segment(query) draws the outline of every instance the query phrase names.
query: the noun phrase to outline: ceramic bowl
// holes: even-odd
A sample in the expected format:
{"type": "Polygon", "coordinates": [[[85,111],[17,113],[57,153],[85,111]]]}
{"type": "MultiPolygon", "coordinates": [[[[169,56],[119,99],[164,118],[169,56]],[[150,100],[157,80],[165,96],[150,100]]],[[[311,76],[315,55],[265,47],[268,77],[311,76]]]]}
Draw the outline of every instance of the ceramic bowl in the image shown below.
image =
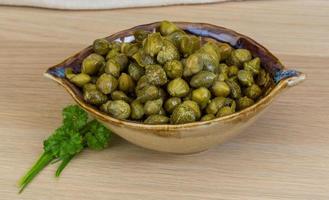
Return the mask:
{"type": "MultiPolygon", "coordinates": [[[[253,55],[261,58],[262,65],[271,75],[275,84],[269,93],[252,106],[230,115],[208,121],[174,125],[149,125],[138,123],[132,121],[120,120],[107,115],[101,111],[85,102],[79,89],[69,82],[65,77],[64,72],[65,68],[73,68],[73,70],[79,70],[83,59],[93,51],[91,45],[60,63],[50,68],[46,71],[45,76],[62,85],[78,104],[92,116],[102,122],[115,133],[134,144],[150,149],[163,152],[180,153],[193,153],[203,151],[213,146],[224,142],[235,136],[252,123],[262,114],[278,94],[287,88],[296,85],[305,79],[305,75],[298,71],[286,69],[282,63],[264,47],[255,41],[248,37],[226,28],[209,24],[199,23],[175,22],[175,24],[187,32],[206,38],[211,38],[219,41],[228,43],[236,48],[245,48],[251,51],[253,55]]],[[[142,29],[152,31],[158,27],[159,22],[137,26],[117,33],[106,38],[110,41],[114,41],[129,42],[134,40],[133,33],[135,30],[142,29]]]]}

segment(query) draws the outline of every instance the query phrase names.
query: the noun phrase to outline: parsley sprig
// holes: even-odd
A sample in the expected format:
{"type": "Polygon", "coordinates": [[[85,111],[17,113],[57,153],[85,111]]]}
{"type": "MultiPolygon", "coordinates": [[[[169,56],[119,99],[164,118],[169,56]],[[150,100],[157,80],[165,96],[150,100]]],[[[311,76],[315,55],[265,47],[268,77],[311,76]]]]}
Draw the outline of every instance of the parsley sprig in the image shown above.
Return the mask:
{"type": "Polygon", "coordinates": [[[51,163],[60,162],[55,175],[57,178],[74,156],[81,152],[84,148],[88,148],[96,150],[101,150],[107,147],[112,134],[112,132],[96,120],[88,121],[88,115],[86,112],[76,105],[70,105],[63,109],[62,115],[63,117],[63,122],[61,126],[55,130],[53,134],[46,139],[43,144],[44,151],[36,162],[28,172],[19,181],[20,194],[25,188],[41,170],[51,163]]]}

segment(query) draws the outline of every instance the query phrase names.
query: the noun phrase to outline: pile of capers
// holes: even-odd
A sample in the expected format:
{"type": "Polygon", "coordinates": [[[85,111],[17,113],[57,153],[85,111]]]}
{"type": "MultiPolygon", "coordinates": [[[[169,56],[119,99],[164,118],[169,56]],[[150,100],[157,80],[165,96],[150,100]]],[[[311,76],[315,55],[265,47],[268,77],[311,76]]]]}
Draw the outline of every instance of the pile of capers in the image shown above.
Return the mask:
{"type": "Polygon", "coordinates": [[[66,69],[66,76],[69,81],[82,89],[84,100],[111,116],[118,119],[132,120],[149,124],[180,124],[208,120],[229,115],[252,105],[261,97],[272,82],[270,75],[261,66],[261,60],[257,57],[253,57],[250,51],[246,49],[235,49],[228,44],[188,34],[171,22],[163,21],[155,32],[139,30],[134,33],[135,40],[129,43],[99,39],[95,40],[93,44],[93,52],[82,61],[81,72],[75,73],[70,69],[66,69]]]}

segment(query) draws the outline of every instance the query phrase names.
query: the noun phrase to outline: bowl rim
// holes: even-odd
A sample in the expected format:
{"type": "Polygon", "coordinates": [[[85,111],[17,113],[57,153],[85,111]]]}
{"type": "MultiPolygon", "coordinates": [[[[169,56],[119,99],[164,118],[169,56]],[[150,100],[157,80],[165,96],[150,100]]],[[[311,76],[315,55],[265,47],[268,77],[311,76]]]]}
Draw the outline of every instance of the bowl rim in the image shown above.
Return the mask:
{"type": "MultiPolygon", "coordinates": [[[[280,91],[290,85],[289,83],[297,77],[291,77],[285,78],[276,83],[269,93],[263,97],[254,104],[253,105],[242,110],[226,116],[217,118],[211,120],[205,121],[198,121],[189,123],[181,124],[145,124],[128,120],[123,120],[117,119],[106,114],[101,111],[93,106],[90,105],[80,98],[71,87],[64,78],[61,78],[53,75],[48,72],[57,67],[63,65],[67,61],[73,58],[78,55],[84,50],[90,48],[90,46],[69,57],[63,61],[47,69],[47,70],[44,74],[44,76],[54,81],[63,86],[76,102],[80,106],[87,111],[93,116],[97,119],[106,122],[113,123],[119,126],[125,126],[130,128],[163,131],[183,129],[187,129],[199,126],[208,125],[215,123],[235,121],[236,120],[243,121],[245,117],[255,113],[257,113],[267,106],[280,91]]],[[[263,48],[268,54],[277,60],[282,68],[281,70],[286,70],[286,67],[281,63],[279,59],[272,54],[268,49],[254,40],[248,37],[233,30],[223,27],[207,23],[187,22],[172,22],[178,24],[188,24],[193,25],[208,26],[220,29],[224,29],[229,32],[244,38],[248,40],[259,47],[263,48]]],[[[161,22],[155,22],[151,23],[145,24],[140,25],[127,29],[117,32],[107,37],[107,38],[114,37],[123,33],[137,29],[141,27],[152,26],[159,24],[161,22]]],[[[299,76],[305,76],[302,72],[299,76]]]]}

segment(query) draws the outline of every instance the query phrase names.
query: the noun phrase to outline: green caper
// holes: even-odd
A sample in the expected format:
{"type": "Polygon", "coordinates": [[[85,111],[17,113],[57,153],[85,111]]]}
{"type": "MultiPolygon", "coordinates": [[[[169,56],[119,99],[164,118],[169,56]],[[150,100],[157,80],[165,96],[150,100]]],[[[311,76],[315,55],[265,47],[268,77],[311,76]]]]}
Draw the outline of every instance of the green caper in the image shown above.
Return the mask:
{"type": "Polygon", "coordinates": [[[137,53],[135,53],[132,57],[138,64],[139,65],[143,67],[147,66],[145,65],[155,64],[155,62],[153,58],[149,55],[144,52],[144,51],[140,49],[137,53]]]}
{"type": "Polygon", "coordinates": [[[144,74],[143,76],[141,76],[137,83],[135,90],[135,92],[140,89],[144,88],[145,86],[149,85],[149,83],[147,78],[144,74]]]}
{"type": "Polygon", "coordinates": [[[159,114],[155,114],[157,115],[151,115],[146,118],[144,122],[146,124],[167,124],[169,122],[169,118],[167,116],[159,114]]]}
{"type": "Polygon", "coordinates": [[[226,60],[230,55],[233,49],[229,44],[225,43],[219,43],[218,41],[217,45],[218,45],[221,57],[221,60],[226,60]]]}
{"type": "Polygon", "coordinates": [[[134,100],[136,101],[134,101],[130,104],[131,110],[131,118],[137,120],[141,119],[144,115],[144,107],[142,103],[138,101],[134,100]]]}
{"type": "Polygon", "coordinates": [[[166,74],[166,73],[163,68],[159,65],[147,65],[145,68],[145,75],[147,78],[149,83],[156,85],[162,85],[166,84],[168,80],[166,74]]]}
{"type": "Polygon", "coordinates": [[[131,111],[130,105],[124,101],[122,100],[112,100],[114,101],[109,101],[109,102],[106,109],[104,110],[107,112],[112,116],[119,119],[125,119],[129,118],[131,111]]]}
{"type": "Polygon", "coordinates": [[[216,76],[214,73],[207,71],[201,71],[195,75],[191,78],[190,83],[191,86],[196,88],[201,87],[205,87],[207,88],[211,86],[215,80],[216,76]]]}
{"type": "Polygon", "coordinates": [[[163,44],[163,40],[160,34],[161,33],[155,32],[157,33],[152,33],[148,35],[148,36],[143,42],[143,48],[145,53],[153,57],[154,56],[158,54],[158,53],[162,48],[163,44]]]}
{"type": "Polygon", "coordinates": [[[261,88],[257,85],[256,84],[252,84],[250,87],[246,88],[244,92],[246,96],[250,98],[255,100],[260,96],[262,92],[261,88]]]}
{"type": "Polygon", "coordinates": [[[119,90],[120,90],[127,93],[130,92],[134,91],[135,87],[135,84],[133,80],[129,75],[125,73],[121,73],[121,74],[118,80],[118,86],[119,90]]]}
{"type": "Polygon", "coordinates": [[[97,90],[97,89],[96,85],[91,83],[88,83],[84,85],[83,88],[83,92],[84,92],[88,90],[97,90]]]}
{"type": "Polygon", "coordinates": [[[109,94],[116,89],[118,85],[118,81],[115,78],[115,77],[109,74],[102,74],[97,80],[96,85],[97,87],[101,92],[105,94],[109,94]]]}
{"type": "Polygon", "coordinates": [[[128,67],[128,73],[132,78],[134,81],[138,81],[141,77],[142,76],[145,74],[144,68],[135,63],[130,63],[130,65],[128,67]]]}
{"type": "Polygon", "coordinates": [[[203,116],[200,120],[201,121],[208,121],[216,118],[214,114],[207,114],[203,116]]]}
{"type": "Polygon", "coordinates": [[[186,57],[192,54],[197,50],[200,48],[200,43],[201,45],[200,39],[199,37],[192,35],[185,35],[181,37],[180,44],[180,48],[179,48],[181,53],[186,57]]]}
{"type": "Polygon", "coordinates": [[[237,100],[237,106],[239,110],[245,109],[245,108],[249,107],[254,104],[254,100],[246,96],[242,97],[237,100]]]}
{"type": "Polygon", "coordinates": [[[265,71],[264,69],[260,69],[260,71],[257,77],[257,83],[260,87],[261,86],[267,87],[269,85],[271,78],[270,79],[270,74],[265,71]]]}
{"type": "Polygon", "coordinates": [[[129,64],[129,62],[128,57],[124,54],[121,53],[117,55],[113,58],[114,61],[118,63],[121,69],[121,71],[124,71],[129,64]]]}
{"type": "Polygon", "coordinates": [[[249,61],[244,63],[243,66],[244,66],[244,70],[250,71],[255,75],[259,74],[260,68],[260,59],[257,57],[249,61]]]}
{"type": "Polygon", "coordinates": [[[227,83],[226,83],[223,81],[215,81],[211,88],[212,92],[213,95],[219,97],[217,96],[227,97],[230,93],[230,88],[227,83]]]}
{"type": "Polygon", "coordinates": [[[111,99],[114,100],[123,100],[127,102],[128,103],[129,103],[133,100],[131,98],[127,96],[124,92],[117,90],[115,92],[114,90],[111,94],[111,99]]]}
{"type": "Polygon", "coordinates": [[[120,66],[116,61],[112,60],[108,60],[106,63],[104,71],[107,73],[112,75],[117,78],[120,76],[121,67],[120,66]]]}
{"type": "Polygon", "coordinates": [[[166,36],[165,38],[171,41],[176,47],[177,48],[179,49],[180,48],[180,44],[182,39],[186,34],[184,31],[180,30],[176,31],[166,36]]]}
{"type": "Polygon", "coordinates": [[[236,108],[236,104],[235,100],[234,100],[230,98],[226,98],[224,104],[224,106],[226,106],[230,107],[233,112],[235,112],[236,108]]]}
{"type": "Polygon", "coordinates": [[[120,50],[121,46],[121,42],[117,41],[112,41],[109,43],[109,47],[112,51],[113,49],[120,50]]]}
{"type": "Polygon", "coordinates": [[[170,118],[171,123],[174,124],[180,124],[193,122],[199,119],[200,117],[199,115],[200,111],[197,104],[195,102],[191,101],[188,102],[190,103],[184,103],[188,101],[184,101],[183,103],[179,105],[174,109],[172,114],[170,118]]]}
{"type": "Polygon", "coordinates": [[[93,44],[93,48],[94,52],[100,55],[106,55],[110,49],[109,45],[109,41],[108,41],[105,39],[96,39],[93,44]]]}
{"type": "Polygon", "coordinates": [[[206,109],[206,113],[210,114],[214,114],[214,116],[223,105],[224,107],[225,101],[226,99],[223,97],[216,97],[212,99],[208,105],[206,109]]]}
{"type": "Polygon", "coordinates": [[[228,68],[228,73],[227,73],[229,77],[236,76],[238,75],[239,69],[237,66],[233,65],[229,67],[228,68]]]}
{"type": "Polygon", "coordinates": [[[164,104],[164,106],[165,110],[169,113],[173,113],[172,112],[180,103],[181,105],[181,99],[177,97],[172,97],[168,99],[167,99],[164,104]]]}
{"type": "Polygon", "coordinates": [[[218,69],[219,67],[219,72],[222,73],[226,74],[227,76],[229,72],[229,68],[226,64],[222,63],[220,65],[219,63],[218,69]]]}
{"type": "Polygon", "coordinates": [[[105,61],[103,57],[97,54],[93,53],[88,56],[83,60],[81,68],[81,72],[87,74],[92,75],[96,73],[101,67],[105,65],[105,61]]]}
{"type": "Polygon", "coordinates": [[[139,51],[140,45],[136,43],[132,44],[134,43],[128,43],[124,42],[126,43],[122,43],[121,48],[121,52],[128,56],[129,57],[133,56],[133,55],[139,51]]]}
{"type": "Polygon", "coordinates": [[[245,86],[251,86],[254,82],[253,76],[252,72],[245,70],[241,70],[239,71],[237,76],[240,83],[245,86]]]}
{"type": "Polygon", "coordinates": [[[167,90],[170,95],[174,97],[182,97],[186,96],[189,92],[190,89],[188,84],[184,79],[180,78],[177,78],[169,82],[167,86],[167,90]]]}
{"type": "Polygon", "coordinates": [[[162,21],[159,27],[160,33],[165,36],[170,34],[174,32],[179,30],[179,29],[174,23],[167,21],[162,21]]]}
{"type": "Polygon", "coordinates": [[[246,62],[250,61],[252,58],[252,56],[249,50],[245,49],[235,49],[237,50],[233,50],[229,58],[229,60],[228,62],[232,65],[238,66],[238,67],[242,66],[243,63],[246,62]]]}
{"type": "Polygon", "coordinates": [[[216,81],[224,81],[228,79],[228,75],[225,73],[219,73],[216,78],[216,81]]]}
{"type": "Polygon", "coordinates": [[[147,39],[148,34],[150,34],[150,32],[148,31],[142,30],[138,30],[134,32],[134,37],[137,42],[142,42],[146,37],[147,39]]]}
{"type": "Polygon", "coordinates": [[[112,59],[116,57],[116,56],[120,54],[120,49],[112,49],[107,53],[106,57],[106,60],[112,59]]]}
{"type": "Polygon", "coordinates": [[[73,69],[71,68],[65,68],[65,77],[68,79],[72,79],[76,74],[73,73],[73,69]]]}
{"type": "Polygon", "coordinates": [[[216,74],[219,72],[219,64],[218,57],[215,51],[214,50],[211,54],[207,52],[199,52],[201,63],[202,61],[203,70],[212,72],[216,74]]]}
{"type": "Polygon", "coordinates": [[[85,101],[93,105],[100,105],[106,102],[108,97],[94,87],[96,85],[90,84],[85,84],[87,85],[83,86],[89,89],[84,89],[83,96],[85,101]],[[88,85],[90,86],[87,86],[88,85]]]}
{"type": "Polygon", "coordinates": [[[160,97],[160,99],[146,101],[145,105],[144,103],[144,111],[146,115],[152,115],[159,114],[161,108],[163,103],[163,101],[160,97]]]}
{"type": "Polygon", "coordinates": [[[217,114],[216,113],[216,117],[223,117],[231,114],[235,112],[228,106],[223,106],[225,107],[220,108],[217,114]]]}
{"type": "Polygon", "coordinates": [[[71,82],[80,87],[81,87],[86,84],[90,82],[91,81],[91,77],[87,74],[81,73],[80,74],[76,74],[75,76],[70,79],[70,83],[71,82]]]}
{"type": "Polygon", "coordinates": [[[200,119],[201,115],[200,107],[198,105],[195,101],[190,100],[186,100],[181,104],[189,106],[194,112],[197,120],[200,119]]]}
{"type": "Polygon", "coordinates": [[[159,62],[157,63],[164,64],[169,61],[174,60],[178,60],[180,59],[180,55],[177,49],[174,44],[172,44],[170,40],[165,39],[164,41],[163,39],[163,44],[162,49],[158,52],[157,56],[157,60],[159,62]]]}
{"type": "Polygon", "coordinates": [[[158,94],[159,98],[161,98],[163,101],[167,99],[167,92],[162,88],[158,88],[159,90],[159,96],[158,94]]]}
{"type": "Polygon", "coordinates": [[[157,87],[153,85],[147,85],[141,88],[137,89],[136,90],[137,100],[138,100],[142,103],[143,103],[149,100],[153,100],[159,97],[159,91],[157,87]]]}
{"type": "Polygon", "coordinates": [[[187,58],[184,63],[184,69],[183,73],[184,77],[188,77],[193,75],[199,72],[203,69],[203,63],[201,58],[201,54],[199,53],[194,53],[187,58]]]}
{"type": "Polygon", "coordinates": [[[209,102],[211,97],[211,93],[210,92],[207,88],[203,87],[200,87],[200,88],[193,90],[191,96],[192,94],[191,99],[196,102],[197,102],[201,109],[205,108],[209,102]]]}
{"type": "Polygon", "coordinates": [[[219,63],[221,54],[220,49],[215,42],[209,41],[201,47],[201,50],[207,52],[207,54],[211,55],[212,57],[216,62],[217,63],[219,63]]]}
{"type": "Polygon", "coordinates": [[[231,96],[234,98],[240,98],[241,96],[241,89],[239,85],[236,81],[229,79],[225,81],[229,87],[231,92],[231,96]]]}
{"type": "Polygon", "coordinates": [[[181,62],[177,60],[173,60],[168,62],[164,65],[164,69],[168,78],[173,79],[177,78],[182,77],[183,73],[183,66],[181,62]]]}

